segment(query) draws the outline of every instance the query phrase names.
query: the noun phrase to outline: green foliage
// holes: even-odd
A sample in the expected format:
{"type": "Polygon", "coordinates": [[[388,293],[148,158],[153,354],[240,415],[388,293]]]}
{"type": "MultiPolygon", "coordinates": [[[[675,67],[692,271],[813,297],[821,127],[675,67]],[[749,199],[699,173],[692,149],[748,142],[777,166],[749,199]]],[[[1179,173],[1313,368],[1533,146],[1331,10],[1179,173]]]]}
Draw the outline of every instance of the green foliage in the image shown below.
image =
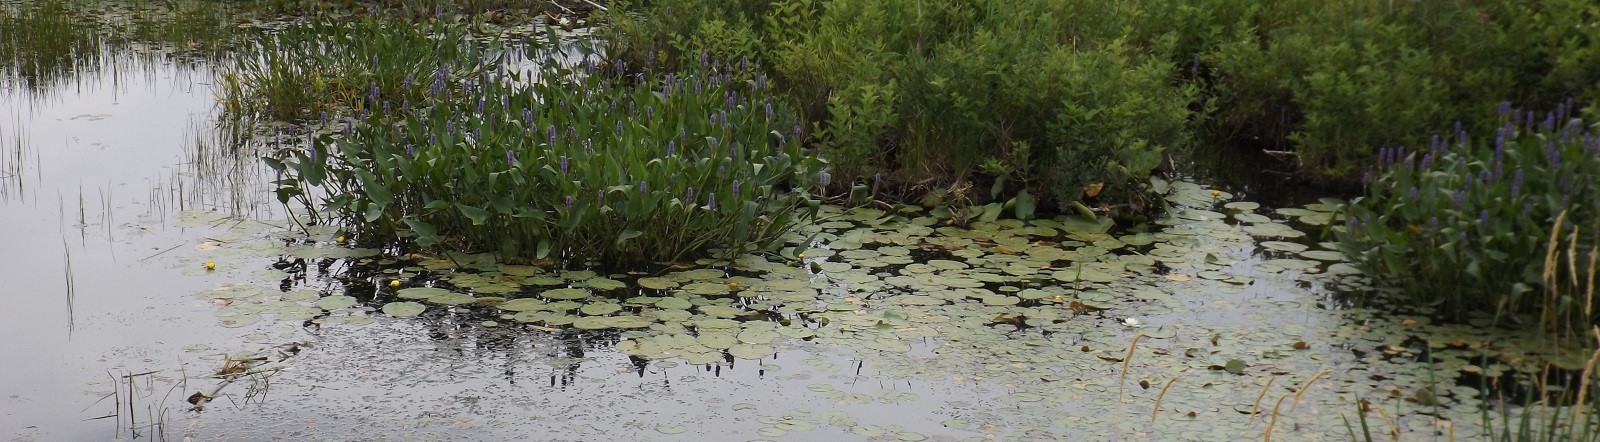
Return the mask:
{"type": "Polygon", "coordinates": [[[368,17],[359,20],[337,23],[322,19],[289,26],[277,32],[265,35],[239,50],[241,54],[233,68],[223,73],[220,80],[225,110],[237,116],[261,117],[285,121],[313,119],[332,111],[371,111],[380,103],[387,102],[394,106],[421,105],[435,97],[429,91],[430,87],[450,88],[480,74],[485,59],[462,27],[437,21],[416,25],[368,17]],[[435,78],[442,72],[449,78],[435,78]]]}
{"type": "Polygon", "coordinates": [[[857,181],[881,171],[936,186],[972,178],[970,171],[1019,141],[1031,144],[1035,157],[1015,177],[1027,177],[1027,189],[1061,205],[1083,199],[1083,185],[1106,182],[1107,202],[1136,201],[1145,175],[1164,149],[1185,145],[1185,130],[1205,128],[1236,144],[1294,150],[1310,172],[1354,179],[1379,145],[1419,144],[1416,134],[1447,130],[1456,120],[1482,131],[1497,123],[1479,118],[1504,99],[1524,107],[1552,107],[1567,96],[1589,103],[1600,95],[1600,4],[1583,0],[1543,0],[1534,2],[1244,1],[1197,2],[1174,0],[1143,2],[928,0],[681,0],[615,4],[608,32],[614,56],[672,71],[703,54],[730,60],[746,54],[763,63],[800,110],[810,134],[831,157],[845,180],[857,181]]]}
{"type": "Polygon", "coordinates": [[[1578,0],[1548,0],[1533,2],[1401,2],[1361,0],[1353,1],[1222,2],[1209,4],[1202,15],[1211,15],[1212,28],[1180,27],[1197,46],[1197,75],[1209,79],[1218,106],[1215,127],[1237,140],[1249,140],[1269,146],[1293,146],[1306,166],[1330,175],[1354,177],[1371,159],[1372,146],[1423,143],[1418,134],[1449,130],[1449,125],[1461,120],[1478,129],[1489,129],[1497,123],[1476,117],[1487,114],[1502,99],[1527,107],[1551,107],[1570,95],[1586,101],[1600,97],[1600,66],[1593,42],[1600,38],[1600,4],[1578,0]]]}
{"type": "MultiPolygon", "coordinates": [[[[380,237],[414,235],[419,245],[494,251],[517,257],[619,265],[678,261],[719,248],[731,254],[776,248],[797,221],[815,215],[816,206],[803,189],[825,178],[822,160],[809,156],[787,132],[786,111],[768,101],[769,90],[751,79],[751,71],[716,67],[661,77],[618,75],[623,65],[599,66],[588,55],[580,68],[565,67],[552,52],[531,72],[484,71],[458,90],[442,87],[428,92],[429,107],[395,105],[386,99],[403,95],[380,88],[375,95],[382,104],[346,133],[313,135],[309,150],[288,152],[268,164],[285,174],[278,195],[380,237]]],[[[454,78],[442,70],[436,78],[454,78]]]]}
{"type": "Polygon", "coordinates": [[[1365,269],[1418,304],[1439,305],[1442,311],[1454,314],[1483,310],[1488,306],[1509,315],[1535,314],[1549,330],[1576,326],[1576,336],[1583,336],[1593,316],[1593,292],[1581,288],[1580,276],[1593,277],[1594,248],[1600,225],[1600,140],[1577,119],[1567,120],[1573,106],[1566,105],[1542,118],[1529,118],[1505,104],[1500,113],[1502,126],[1491,135],[1469,139],[1465,130],[1448,141],[1436,136],[1428,148],[1407,150],[1399,147],[1381,149],[1365,196],[1354,201],[1340,238],[1342,249],[1365,269]]]}
{"type": "Polygon", "coordinates": [[[1118,203],[1142,200],[1150,171],[1160,163],[1162,150],[1182,143],[1197,89],[1177,84],[1177,70],[1169,61],[1170,38],[1144,45],[1128,44],[1122,29],[1139,17],[1139,6],[1087,1],[822,0],[744,1],[693,0],[613,5],[608,54],[668,72],[695,63],[702,56],[734,60],[747,56],[765,66],[800,112],[808,134],[829,157],[843,184],[866,182],[881,172],[935,188],[983,177],[1003,181],[1000,198],[1024,192],[1045,197],[1061,208],[1085,198],[1083,190],[1088,184],[1105,183],[1104,199],[1118,203]],[[1023,159],[1012,148],[1020,145],[1032,146],[1023,159]],[[1007,165],[1007,169],[979,168],[986,163],[1007,165]]]}

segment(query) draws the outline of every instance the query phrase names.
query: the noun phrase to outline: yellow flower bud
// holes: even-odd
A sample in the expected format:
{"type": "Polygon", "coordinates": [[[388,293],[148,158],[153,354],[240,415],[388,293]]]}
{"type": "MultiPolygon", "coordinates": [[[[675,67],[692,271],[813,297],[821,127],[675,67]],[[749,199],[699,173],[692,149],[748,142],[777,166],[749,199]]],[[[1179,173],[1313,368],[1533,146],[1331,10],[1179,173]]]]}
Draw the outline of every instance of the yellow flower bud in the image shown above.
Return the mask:
{"type": "Polygon", "coordinates": [[[216,264],[212,261],[206,261],[204,264],[204,268],[208,270],[214,270],[216,266],[216,264]]]}
{"type": "Polygon", "coordinates": [[[398,279],[394,279],[389,282],[389,286],[392,287],[399,287],[401,284],[399,280],[398,279]]]}

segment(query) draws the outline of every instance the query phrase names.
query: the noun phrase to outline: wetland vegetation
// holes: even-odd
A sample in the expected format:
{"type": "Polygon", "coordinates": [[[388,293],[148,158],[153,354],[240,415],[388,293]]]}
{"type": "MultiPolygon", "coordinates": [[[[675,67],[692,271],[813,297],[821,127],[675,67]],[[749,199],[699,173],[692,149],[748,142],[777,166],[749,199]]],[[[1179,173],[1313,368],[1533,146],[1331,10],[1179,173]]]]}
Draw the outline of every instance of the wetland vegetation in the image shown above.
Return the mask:
{"type": "Polygon", "coordinates": [[[297,422],[291,437],[347,439],[375,430],[405,438],[685,438],[931,440],[1153,438],[1187,440],[1286,439],[1600,440],[1595,264],[1600,258],[1600,137],[1596,133],[1600,8],[1584,2],[1340,3],[833,0],[616,2],[185,0],[174,1],[0,0],[0,78],[8,118],[0,133],[0,219],[46,234],[0,268],[37,269],[40,255],[62,253],[50,282],[18,274],[29,294],[5,334],[43,326],[27,312],[64,306],[65,339],[23,349],[40,363],[23,369],[63,385],[36,391],[22,375],[0,379],[0,386],[65,417],[0,411],[1,435],[20,438],[275,438],[282,422],[297,422]],[[183,97],[187,120],[113,126],[160,97],[183,97]],[[161,126],[183,133],[181,144],[138,137],[161,126]],[[164,319],[116,316],[100,305],[159,313],[164,319]],[[99,127],[125,131],[135,142],[89,133],[99,127]],[[114,289],[131,273],[141,289],[114,289]],[[376,406],[392,418],[351,412],[376,406]]]}

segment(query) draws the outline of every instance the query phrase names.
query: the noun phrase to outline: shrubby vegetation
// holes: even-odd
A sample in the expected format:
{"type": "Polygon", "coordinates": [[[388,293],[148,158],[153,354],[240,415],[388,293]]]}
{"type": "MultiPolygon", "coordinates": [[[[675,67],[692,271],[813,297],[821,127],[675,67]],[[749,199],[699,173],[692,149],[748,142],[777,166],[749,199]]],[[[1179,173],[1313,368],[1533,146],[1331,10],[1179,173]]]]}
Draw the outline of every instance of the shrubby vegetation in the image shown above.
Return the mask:
{"type": "Polygon", "coordinates": [[[654,70],[672,71],[703,56],[759,61],[776,80],[806,122],[806,132],[828,156],[842,182],[876,185],[885,178],[932,187],[966,182],[979,170],[994,181],[987,196],[1028,192],[1064,204],[1081,200],[1090,185],[1101,184],[1089,192],[1116,202],[1143,202],[1149,172],[1160,163],[1162,151],[1184,142],[1196,90],[1174,82],[1177,72],[1161,44],[1141,46],[1124,38],[1123,28],[1133,23],[1130,6],[1104,2],[1039,0],[996,2],[838,0],[734,1],[691,0],[614,5],[608,35],[611,55],[654,70]]]}
{"type": "Polygon", "coordinates": [[[1353,179],[1372,161],[1375,146],[1425,144],[1420,134],[1448,132],[1458,120],[1474,130],[1490,130],[1499,123],[1487,118],[1502,99],[1524,108],[1553,108],[1569,96],[1587,104],[1600,96],[1600,33],[1600,4],[1578,0],[1546,0],[1534,2],[1398,2],[1363,0],[1336,2],[1295,1],[1266,3],[1246,2],[1208,3],[1202,17],[1209,17],[1209,27],[1194,22],[1196,75],[1206,82],[1218,110],[1211,125],[1235,139],[1294,149],[1310,170],[1353,179]]]}
{"type": "Polygon", "coordinates": [[[1587,102],[1600,94],[1600,6],[1587,1],[1489,2],[1292,1],[1271,3],[1162,1],[1133,3],[1070,1],[673,0],[615,4],[608,33],[615,57],[669,71],[704,54],[725,59],[749,56],[767,66],[806,121],[809,135],[829,154],[846,182],[876,182],[880,171],[907,183],[960,183],[980,176],[1002,181],[1008,191],[1027,190],[1054,200],[1058,206],[1096,196],[1085,187],[1105,182],[1100,199],[1110,203],[1138,202],[1146,175],[1161,163],[1161,151],[1187,144],[1186,131],[1217,133],[1226,143],[1295,150],[1309,173],[1354,180],[1379,145],[1419,144],[1415,134],[1449,130],[1456,120],[1481,130],[1496,123],[1474,119],[1505,99],[1523,107],[1552,107],[1568,96],[1587,102]]]}
{"type": "MultiPolygon", "coordinates": [[[[796,221],[814,215],[817,207],[804,190],[827,177],[821,160],[807,155],[791,133],[791,117],[768,100],[769,85],[751,69],[711,62],[665,76],[627,75],[623,64],[596,64],[597,57],[584,56],[577,67],[565,66],[558,53],[546,52],[533,71],[519,72],[473,66],[376,62],[375,77],[402,81],[370,83],[351,108],[358,109],[360,120],[307,136],[308,149],[288,150],[268,163],[283,174],[278,196],[379,237],[414,236],[419,245],[500,252],[510,256],[614,265],[677,261],[719,248],[732,254],[776,247],[796,221]],[[430,75],[413,75],[416,69],[433,69],[430,75]]],[[[375,37],[334,40],[347,53],[396,55],[389,43],[375,37]]],[[[261,64],[248,75],[269,76],[300,69],[297,65],[261,64]]],[[[283,60],[312,56],[299,46],[280,47],[283,60]]],[[[309,58],[316,72],[341,72],[318,61],[335,59],[309,58]]],[[[427,29],[385,28],[387,34],[423,33],[427,29]]],[[[412,52],[432,47],[418,40],[412,52]]]]}
{"type": "Polygon", "coordinates": [[[1452,315],[1492,308],[1502,314],[1536,314],[1548,329],[1576,327],[1571,333],[1582,338],[1594,316],[1593,282],[1600,227],[1600,137],[1571,115],[1571,105],[1533,118],[1506,103],[1499,113],[1500,128],[1474,137],[1464,130],[1451,135],[1431,137],[1432,142],[1421,148],[1392,147],[1379,149],[1377,167],[1368,173],[1367,195],[1353,201],[1341,239],[1342,249],[1365,269],[1418,304],[1436,304],[1452,315]]]}

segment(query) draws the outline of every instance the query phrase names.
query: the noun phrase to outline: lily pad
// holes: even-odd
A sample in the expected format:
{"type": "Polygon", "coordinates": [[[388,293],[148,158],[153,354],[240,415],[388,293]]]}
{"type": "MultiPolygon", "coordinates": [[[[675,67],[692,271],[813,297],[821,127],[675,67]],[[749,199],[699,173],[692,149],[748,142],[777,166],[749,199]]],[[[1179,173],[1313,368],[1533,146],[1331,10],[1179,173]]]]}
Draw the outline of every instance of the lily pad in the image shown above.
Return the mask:
{"type": "Polygon", "coordinates": [[[353,307],[357,304],[357,300],[353,297],[342,295],[335,295],[322,298],[315,302],[316,306],[325,310],[335,310],[353,307]]]}
{"type": "Polygon", "coordinates": [[[382,312],[391,316],[401,318],[418,316],[426,310],[426,305],[414,302],[401,301],[403,302],[393,302],[385,304],[382,308],[382,312]]]}
{"type": "Polygon", "coordinates": [[[587,298],[589,294],[586,290],[577,288],[560,288],[545,291],[540,295],[546,298],[556,300],[575,300],[587,298]]]}

